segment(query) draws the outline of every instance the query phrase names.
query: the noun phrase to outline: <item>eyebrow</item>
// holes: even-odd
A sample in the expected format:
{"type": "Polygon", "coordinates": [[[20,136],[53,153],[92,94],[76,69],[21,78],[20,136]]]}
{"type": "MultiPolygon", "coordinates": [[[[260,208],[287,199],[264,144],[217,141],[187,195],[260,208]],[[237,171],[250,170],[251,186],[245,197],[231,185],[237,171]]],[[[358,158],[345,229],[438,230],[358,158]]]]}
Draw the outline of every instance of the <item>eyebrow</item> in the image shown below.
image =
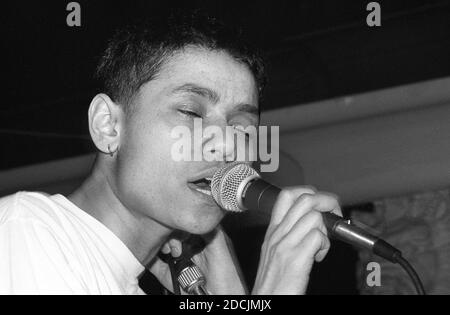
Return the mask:
{"type": "Polygon", "coordinates": [[[214,91],[208,88],[199,86],[199,85],[187,83],[172,90],[173,95],[174,94],[179,93],[188,93],[195,94],[202,97],[207,98],[214,104],[218,103],[218,102],[220,98],[218,94],[214,91]]]}
{"type": "Polygon", "coordinates": [[[233,111],[240,112],[245,112],[254,115],[258,116],[260,115],[260,111],[258,107],[253,105],[247,104],[238,104],[233,110],[233,111]]]}

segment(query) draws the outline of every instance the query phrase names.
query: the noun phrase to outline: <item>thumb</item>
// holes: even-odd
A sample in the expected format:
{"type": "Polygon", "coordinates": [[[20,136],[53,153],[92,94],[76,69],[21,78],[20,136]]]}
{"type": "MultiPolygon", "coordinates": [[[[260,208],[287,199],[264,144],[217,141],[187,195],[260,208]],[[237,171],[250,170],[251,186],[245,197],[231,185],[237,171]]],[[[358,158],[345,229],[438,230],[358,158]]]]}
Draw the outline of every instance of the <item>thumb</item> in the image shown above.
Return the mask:
{"type": "Polygon", "coordinates": [[[171,239],[165,243],[161,249],[164,254],[169,254],[169,253],[175,258],[180,256],[182,252],[182,243],[180,240],[176,239],[171,239]]]}

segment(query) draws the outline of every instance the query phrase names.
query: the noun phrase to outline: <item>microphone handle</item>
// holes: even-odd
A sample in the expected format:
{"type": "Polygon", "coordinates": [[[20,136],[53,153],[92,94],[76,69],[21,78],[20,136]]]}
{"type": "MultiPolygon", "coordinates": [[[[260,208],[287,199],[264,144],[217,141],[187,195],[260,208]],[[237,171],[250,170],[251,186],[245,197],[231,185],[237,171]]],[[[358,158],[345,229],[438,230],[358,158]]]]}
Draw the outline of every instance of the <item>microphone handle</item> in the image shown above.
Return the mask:
{"type": "MultiPolygon", "coordinates": [[[[376,254],[396,264],[401,256],[400,251],[380,238],[374,236],[360,228],[352,224],[350,220],[346,220],[332,213],[327,212],[322,214],[329,235],[346,243],[371,250],[376,254]]],[[[248,209],[261,211],[264,213],[271,213],[278,195],[282,189],[269,183],[260,178],[256,178],[247,184],[242,193],[242,204],[248,209]]]]}

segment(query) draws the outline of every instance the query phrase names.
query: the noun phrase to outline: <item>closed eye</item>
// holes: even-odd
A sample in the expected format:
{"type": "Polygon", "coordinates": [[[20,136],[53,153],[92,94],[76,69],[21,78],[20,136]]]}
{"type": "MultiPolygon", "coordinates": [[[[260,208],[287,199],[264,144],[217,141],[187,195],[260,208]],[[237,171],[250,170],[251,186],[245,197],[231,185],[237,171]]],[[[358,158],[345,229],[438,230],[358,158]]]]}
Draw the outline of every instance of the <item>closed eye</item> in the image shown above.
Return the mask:
{"type": "Polygon", "coordinates": [[[197,118],[202,118],[202,116],[196,112],[192,111],[179,109],[178,111],[184,115],[197,118]]]}

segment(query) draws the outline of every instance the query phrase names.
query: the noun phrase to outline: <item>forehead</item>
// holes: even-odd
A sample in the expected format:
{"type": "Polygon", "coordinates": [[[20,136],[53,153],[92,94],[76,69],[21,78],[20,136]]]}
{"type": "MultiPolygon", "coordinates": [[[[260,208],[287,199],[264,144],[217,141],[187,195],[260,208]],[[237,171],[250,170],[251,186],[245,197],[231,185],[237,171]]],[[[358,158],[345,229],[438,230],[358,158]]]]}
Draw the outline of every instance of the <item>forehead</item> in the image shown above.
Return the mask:
{"type": "Polygon", "coordinates": [[[172,56],[164,63],[155,79],[144,85],[141,89],[141,97],[150,94],[154,96],[169,96],[175,92],[180,90],[179,88],[187,85],[204,87],[216,93],[220,102],[232,104],[235,103],[244,103],[258,106],[258,92],[254,76],[246,65],[236,60],[226,52],[222,51],[215,51],[199,48],[186,48],[181,51],[176,53],[172,56]]]}

